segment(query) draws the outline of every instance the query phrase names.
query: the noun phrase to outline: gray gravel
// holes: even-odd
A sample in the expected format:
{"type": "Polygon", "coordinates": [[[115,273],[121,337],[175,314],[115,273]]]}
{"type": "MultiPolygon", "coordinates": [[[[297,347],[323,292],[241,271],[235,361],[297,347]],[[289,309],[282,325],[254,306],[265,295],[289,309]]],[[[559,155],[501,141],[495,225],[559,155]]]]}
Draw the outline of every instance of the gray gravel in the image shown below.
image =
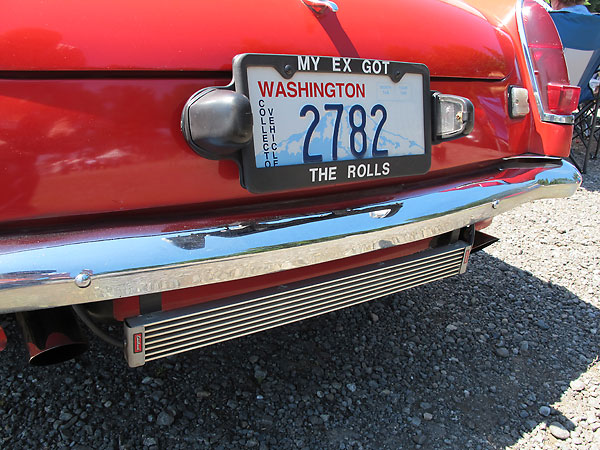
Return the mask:
{"type": "Polygon", "coordinates": [[[582,189],[569,199],[539,201],[500,216],[487,231],[503,240],[473,257],[467,274],[349,309],[147,365],[138,369],[128,369],[120,353],[100,342],[93,342],[90,352],[75,361],[47,368],[28,367],[13,317],[0,316],[0,322],[7,330],[10,346],[0,356],[0,448],[107,448],[111,449],[234,448],[380,449],[413,448],[436,449],[600,449],[600,298],[600,163],[592,161],[582,189]]]}

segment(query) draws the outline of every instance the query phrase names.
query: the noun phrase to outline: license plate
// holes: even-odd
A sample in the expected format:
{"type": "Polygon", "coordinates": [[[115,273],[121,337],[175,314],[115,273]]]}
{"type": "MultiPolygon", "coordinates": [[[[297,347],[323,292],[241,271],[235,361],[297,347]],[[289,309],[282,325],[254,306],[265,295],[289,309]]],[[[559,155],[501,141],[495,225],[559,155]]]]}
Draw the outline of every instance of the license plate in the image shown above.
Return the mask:
{"type": "Polygon", "coordinates": [[[253,143],[242,153],[242,183],[249,191],[259,193],[421,174],[429,170],[431,158],[431,140],[429,72],[426,66],[420,64],[351,58],[314,56],[245,54],[235,57],[233,66],[236,89],[250,99],[253,117],[253,143]]]}

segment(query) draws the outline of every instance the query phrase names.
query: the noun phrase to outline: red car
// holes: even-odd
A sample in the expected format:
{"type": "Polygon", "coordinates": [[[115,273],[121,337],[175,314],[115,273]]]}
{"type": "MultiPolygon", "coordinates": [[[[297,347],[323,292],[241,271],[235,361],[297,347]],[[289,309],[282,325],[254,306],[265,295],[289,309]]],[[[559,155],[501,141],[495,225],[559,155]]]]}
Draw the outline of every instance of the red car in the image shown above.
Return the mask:
{"type": "Polygon", "coordinates": [[[580,173],[567,161],[578,88],[569,85],[559,36],[545,8],[534,0],[422,0],[418,2],[291,0],[196,2],[87,1],[63,4],[24,0],[4,6],[0,26],[0,313],[17,313],[34,364],[48,364],[71,358],[86,348],[75,315],[100,337],[124,349],[131,366],[318,315],[464,272],[471,252],[493,241],[480,231],[497,214],[534,199],[570,196],[580,184],[580,173]],[[106,321],[122,322],[124,337],[107,334],[106,321]]]}

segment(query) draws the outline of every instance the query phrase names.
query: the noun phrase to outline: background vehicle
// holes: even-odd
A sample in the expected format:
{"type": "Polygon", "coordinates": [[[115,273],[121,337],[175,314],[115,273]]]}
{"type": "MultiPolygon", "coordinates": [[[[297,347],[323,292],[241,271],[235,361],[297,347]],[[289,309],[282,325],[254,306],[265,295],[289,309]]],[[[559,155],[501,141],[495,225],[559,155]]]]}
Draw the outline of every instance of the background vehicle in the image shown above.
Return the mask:
{"type": "Polygon", "coordinates": [[[578,171],[560,158],[568,156],[577,88],[569,85],[559,38],[546,10],[535,2],[425,1],[405,6],[392,2],[314,2],[226,2],[182,5],[183,10],[166,4],[102,4],[101,15],[89,1],[67,11],[32,0],[10,6],[0,27],[0,152],[3,170],[0,209],[0,312],[16,312],[24,329],[33,363],[46,364],[69,358],[85,348],[70,307],[101,337],[119,346],[122,340],[107,336],[94,324],[99,320],[124,321],[126,360],[133,365],[299,320],[463,272],[471,252],[491,242],[481,231],[494,215],[533,199],[571,195],[581,182],[578,171]]]}

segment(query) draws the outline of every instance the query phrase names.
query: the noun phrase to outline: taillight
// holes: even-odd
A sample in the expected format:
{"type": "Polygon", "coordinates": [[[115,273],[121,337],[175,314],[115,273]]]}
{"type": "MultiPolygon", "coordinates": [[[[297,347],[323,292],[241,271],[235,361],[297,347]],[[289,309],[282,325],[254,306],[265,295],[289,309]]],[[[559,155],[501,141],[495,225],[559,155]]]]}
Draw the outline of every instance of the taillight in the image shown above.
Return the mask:
{"type": "Polygon", "coordinates": [[[525,37],[524,48],[528,62],[529,70],[538,106],[543,120],[563,123],[568,122],[561,116],[570,115],[577,108],[580,87],[570,85],[561,41],[553,21],[551,17],[543,6],[534,0],[524,0],[521,13],[525,37]]]}

